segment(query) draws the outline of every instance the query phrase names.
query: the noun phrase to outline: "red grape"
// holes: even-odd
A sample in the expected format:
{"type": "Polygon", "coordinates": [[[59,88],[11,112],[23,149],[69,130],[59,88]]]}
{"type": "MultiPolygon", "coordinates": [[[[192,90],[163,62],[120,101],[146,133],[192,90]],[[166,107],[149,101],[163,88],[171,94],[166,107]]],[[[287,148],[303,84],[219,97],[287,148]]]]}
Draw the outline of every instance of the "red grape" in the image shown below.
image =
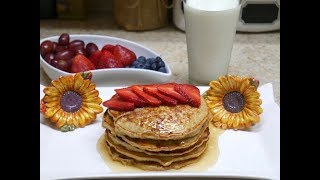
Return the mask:
{"type": "Polygon", "coordinates": [[[86,46],[86,50],[88,55],[89,56],[98,50],[99,50],[96,44],[92,43],[88,43],[86,46]]]}
{"type": "Polygon", "coordinates": [[[53,59],[51,62],[51,64],[53,67],[57,67],[58,63],[58,60],[57,59],[53,59]]]}
{"type": "Polygon", "coordinates": [[[53,41],[45,40],[47,41],[43,41],[40,46],[40,55],[41,53],[42,57],[45,57],[46,54],[53,52],[53,46],[54,46],[52,42],[53,41]]]}
{"type": "Polygon", "coordinates": [[[59,44],[56,48],[55,52],[57,53],[61,51],[68,50],[68,46],[59,46],[59,44]]]}
{"type": "Polygon", "coordinates": [[[58,40],[58,44],[62,46],[65,46],[69,44],[70,38],[69,34],[65,33],[61,34],[58,40]]]}
{"type": "Polygon", "coordinates": [[[72,51],[76,54],[74,55],[81,54],[87,57],[87,53],[84,47],[78,47],[80,48],[76,48],[72,51]]]}
{"type": "Polygon", "coordinates": [[[62,50],[64,51],[57,52],[55,55],[55,59],[60,60],[68,61],[66,60],[73,58],[74,54],[72,51],[68,50],[62,50]]]}
{"type": "Polygon", "coordinates": [[[57,67],[59,69],[67,72],[69,67],[68,63],[67,62],[67,61],[62,60],[58,60],[57,67]]]}
{"type": "Polygon", "coordinates": [[[51,61],[55,59],[55,55],[52,53],[50,53],[46,55],[44,59],[47,63],[51,64],[51,61]]]}
{"type": "Polygon", "coordinates": [[[85,45],[84,41],[80,40],[76,39],[78,40],[74,40],[69,43],[69,49],[71,50],[76,47],[80,46],[84,47],[85,45]]]}

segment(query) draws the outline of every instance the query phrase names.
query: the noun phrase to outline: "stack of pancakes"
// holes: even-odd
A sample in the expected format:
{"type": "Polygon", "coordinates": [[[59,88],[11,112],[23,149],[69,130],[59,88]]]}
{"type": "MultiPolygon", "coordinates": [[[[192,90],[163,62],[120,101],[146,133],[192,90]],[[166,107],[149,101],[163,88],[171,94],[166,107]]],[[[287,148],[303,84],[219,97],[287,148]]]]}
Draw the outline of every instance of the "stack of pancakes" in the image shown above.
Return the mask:
{"type": "Polygon", "coordinates": [[[127,165],[132,165],[145,170],[157,170],[178,169],[195,162],[199,159],[201,154],[206,150],[210,132],[209,131],[208,108],[203,98],[201,96],[201,106],[197,108],[187,105],[165,106],[137,108],[132,111],[117,111],[108,109],[104,115],[103,127],[106,127],[105,136],[106,146],[109,153],[113,159],[127,165]]]}

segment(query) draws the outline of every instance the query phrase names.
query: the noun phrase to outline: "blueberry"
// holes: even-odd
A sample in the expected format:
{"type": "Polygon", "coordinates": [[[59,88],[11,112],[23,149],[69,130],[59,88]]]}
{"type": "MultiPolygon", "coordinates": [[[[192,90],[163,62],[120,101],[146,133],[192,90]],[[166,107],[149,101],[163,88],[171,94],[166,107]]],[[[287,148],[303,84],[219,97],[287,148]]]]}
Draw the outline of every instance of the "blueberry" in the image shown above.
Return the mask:
{"type": "Polygon", "coordinates": [[[166,73],[166,69],[163,67],[161,67],[157,70],[160,72],[166,73]]]}
{"type": "Polygon", "coordinates": [[[155,62],[159,62],[162,61],[161,57],[157,56],[155,59],[155,62]]]}
{"type": "Polygon", "coordinates": [[[165,65],[163,61],[162,60],[157,63],[157,64],[159,68],[162,67],[166,66],[165,65]]]}
{"type": "Polygon", "coordinates": [[[133,62],[132,65],[135,66],[139,63],[137,60],[133,62]]]}
{"type": "Polygon", "coordinates": [[[141,63],[145,63],[146,59],[144,56],[140,56],[136,61],[140,62],[141,63]]]}
{"type": "Polygon", "coordinates": [[[135,64],[135,68],[142,69],[144,66],[144,64],[140,63],[136,65],[135,64]]]}
{"type": "Polygon", "coordinates": [[[152,63],[150,69],[153,70],[157,71],[158,69],[157,63],[153,63],[153,65],[152,63]]]}
{"type": "Polygon", "coordinates": [[[143,69],[150,69],[150,65],[151,64],[148,63],[144,64],[143,69]]]}
{"type": "Polygon", "coordinates": [[[154,58],[150,58],[149,61],[150,64],[152,64],[156,62],[156,59],[154,58]]]}

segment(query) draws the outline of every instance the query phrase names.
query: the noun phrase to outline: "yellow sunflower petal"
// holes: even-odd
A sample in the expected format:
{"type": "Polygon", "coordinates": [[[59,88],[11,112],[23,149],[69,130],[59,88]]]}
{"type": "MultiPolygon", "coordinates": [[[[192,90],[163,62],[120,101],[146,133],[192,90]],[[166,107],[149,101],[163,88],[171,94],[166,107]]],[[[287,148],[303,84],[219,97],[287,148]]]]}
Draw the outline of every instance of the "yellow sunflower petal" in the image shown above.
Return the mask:
{"type": "Polygon", "coordinates": [[[225,94],[224,89],[213,89],[211,88],[206,92],[208,96],[219,96],[223,97],[225,94]]]}
{"type": "Polygon", "coordinates": [[[222,102],[213,102],[209,101],[208,103],[207,101],[207,106],[210,108],[223,108],[222,102]]]}
{"type": "Polygon", "coordinates": [[[78,91],[82,85],[84,81],[84,80],[80,74],[78,72],[74,77],[74,89],[77,93],[78,91]]]}
{"type": "Polygon", "coordinates": [[[209,84],[213,91],[214,90],[219,92],[223,92],[225,89],[224,88],[219,81],[211,81],[209,84]]]}
{"type": "Polygon", "coordinates": [[[93,97],[89,98],[85,98],[84,97],[83,102],[89,102],[93,103],[100,104],[102,103],[102,99],[99,97],[93,97]]]}
{"type": "Polygon", "coordinates": [[[81,108],[79,111],[79,116],[80,114],[81,118],[79,122],[80,126],[83,127],[86,125],[87,120],[89,117],[86,111],[85,111],[81,108]]]}
{"type": "Polygon", "coordinates": [[[81,95],[86,93],[87,91],[87,89],[90,84],[91,83],[89,79],[88,79],[84,80],[84,81],[81,87],[79,88],[78,93],[81,94],[81,95]]]}
{"type": "Polygon", "coordinates": [[[85,93],[86,94],[82,94],[82,98],[85,99],[93,98],[98,96],[99,95],[99,91],[95,89],[95,90],[90,91],[85,93]]]}
{"type": "Polygon", "coordinates": [[[52,86],[51,86],[44,88],[43,92],[47,95],[50,96],[59,96],[61,94],[58,90],[58,89],[52,86]]]}
{"type": "Polygon", "coordinates": [[[78,112],[74,112],[76,113],[73,113],[73,125],[76,125],[74,126],[79,127],[79,123],[80,119],[78,112]]]}
{"type": "Polygon", "coordinates": [[[103,109],[99,104],[88,102],[83,102],[83,106],[85,106],[89,108],[96,113],[100,113],[104,110],[103,109]]]}
{"type": "Polygon", "coordinates": [[[69,78],[73,78],[72,75],[67,75],[69,76],[61,76],[59,79],[62,84],[63,84],[65,91],[73,90],[73,84],[72,87],[69,83],[69,78]]]}
{"type": "Polygon", "coordinates": [[[240,123],[241,119],[240,114],[236,114],[233,122],[233,128],[236,129],[237,129],[240,123]]]}
{"type": "Polygon", "coordinates": [[[222,101],[223,97],[223,95],[222,97],[219,93],[218,95],[210,96],[207,97],[208,100],[213,101],[222,101]]]}
{"type": "Polygon", "coordinates": [[[230,114],[230,116],[227,123],[228,128],[232,128],[232,124],[233,124],[236,116],[234,115],[236,114],[230,114]]]}
{"type": "Polygon", "coordinates": [[[60,106],[56,106],[54,107],[46,108],[45,114],[44,114],[46,118],[51,118],[59,109],[60,111],[60,106]]]}
{"type": "Polygon", "coordinates": [[[67,113],[64,111],[63,111],[61,116],[57,122],[56,125],[59,129],[60,128],[64,125],[66,124],[67,120],[67,113]]]}
{"type": "Polygon", "coordinates": [[[63,114],[64,111],[60,108],[50,119],[52,122],[57,122],[63,114]]]}
{"type": "Polygon", "coordinates": [[[225,124],[227,123],[231,115],[231,113],[226,113],[222,116],[221,121],[224,125],[225,124]]]}
{"type": "Polygon", "coordinates": [[[234,76],[228,75],[227,77],[228,83],[229,81],[230,90],[233,91],[239,90],[238,89],[236,80],[234,76]]]}
{"type": "Polygon", "coordinates": [[[54,80],[51,82],[53,86],[57,88],[60,93],[62,94],[66,91],[65,90],[64,86],[59,79],[55,80],[54,80]]]}
{"type": "Polygon", "coordinates": [[[44,96],[43,101],[47,103],[49,102],[58,101],[59,101],[60,97],[61,96],[46,96],[48,95],[44,96]]]}
{"type": "Polygon", "coordinates": [[[90,124],[92,121],[96,119],[96,113],[89,108],[85,107],[82,107],[85,112],[86,110],[87,115],[88,113],[89,118],[87,119],[86,120],[86,124],[90,124]]]}
{"type": "Polygon", "coordinates": [[[71,113],[67,112],[66,115],[66,121],[68,125],[69,125],[73,124],[74,114],[75,113],[71,113]]]}
{"type": "Polygon", "coordinates": [[[262,100],[254,97],[250,98],[252,97],[248,98],[246,98],[245,101],[246,101],[246,105],[255,106],[260,106],[262,104],[262,100]]]}
{"type": "Polygon", "coordinates": [[[60,102],[58,101],[51,101],[53,102],[49,102],[45,104],[47,108],[58,106],[59,106],[60,102]]]}
{"type": "Polygon", "coordinates": [[[257,113],[246,107],[245,106],[244,110],[246,113],[248,117],[248,118],[251,122],[255,122],[255,123],[260,121],[260,117],[257,113]]]}
{"type": "Polygon", "coordinates": [[[227,112],[223,107],[221,108],[222,110],[217,113],[214,114],[212,118],[213,118],[214,121],[220,121],[225,114],[229,114],[228,110],[227,112]]]}
{"type": "Polygon", "coordinates": [[[249,97],[250,95],[251,94],[255,92],[256,92],[256,88],[253,86],[248,87],[242,94],[244,95],[242,96],[249,97]]]}
{"type": "Polygon", "coordinates": [[[223,107],[220,107],[211,109],[210,110],[212,114],[212,116],[214,116],[222,111],[226,111],[225,110],[223,107]]]}
{"type": "Polygon", "coordinates": [[[226,92],[230,92],[230,88],[228,80],[226,76],[220,76],[219,79],[219,81],[224,88],[224,89],[226,92]]]}
{"type": "Polygon", "coordinates": [[[86,91],[89,92],[87,91],[91,91],[95,89],[96,87],[96,85],[92,83],[90,83],[86,91]]]}
{"type": "Polygon", "coordinates": [[[242,81],[239,89],[239,92],[244,95],[244,93],[250,86],[250,81],[247,79],[246,79],[242,81]]]}

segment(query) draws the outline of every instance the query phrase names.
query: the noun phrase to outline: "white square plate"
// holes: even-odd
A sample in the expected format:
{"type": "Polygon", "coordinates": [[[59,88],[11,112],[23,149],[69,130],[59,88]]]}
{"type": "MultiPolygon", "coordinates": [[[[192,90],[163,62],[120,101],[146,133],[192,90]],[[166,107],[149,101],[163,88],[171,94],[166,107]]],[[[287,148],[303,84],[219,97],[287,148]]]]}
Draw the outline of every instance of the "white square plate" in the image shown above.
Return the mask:
{"type": "MultiPolygon", "coordinates": [[[[68,133],[64,133],[56,130],[48,126],[48,122],[40,113],[40,173],[41,179],[87,178],[152,177],[228,177],[280,179],[280,107],[274,102],[273,89],[272,84],[265,84],[258,89],[261,95],[263,112],[261,115],[261,122],[254,127],[251,131],[242,131],[226,130],[223,134],[219,136],[219,146],[220,154],[217,162],[205,172],[188,172],[182,171],[168,172],[164,171],[158,172],[147,172],[116,173],[111,170],[103,160],[97,150],[97,143],[104,130],[101,125],[102,119],[102,112],[94,123],[84,128],[80,128],[68,133]]],[[[101,99],[106,100],[114,94],[114,89],[120,87],[98,87],[101,99]]],[[[40,85],[40,99],[44,96],[43,91],[44,86],[40,85]]],[[[198,87],[202,93],[209,88],[206,86],[198,87]]]]}

